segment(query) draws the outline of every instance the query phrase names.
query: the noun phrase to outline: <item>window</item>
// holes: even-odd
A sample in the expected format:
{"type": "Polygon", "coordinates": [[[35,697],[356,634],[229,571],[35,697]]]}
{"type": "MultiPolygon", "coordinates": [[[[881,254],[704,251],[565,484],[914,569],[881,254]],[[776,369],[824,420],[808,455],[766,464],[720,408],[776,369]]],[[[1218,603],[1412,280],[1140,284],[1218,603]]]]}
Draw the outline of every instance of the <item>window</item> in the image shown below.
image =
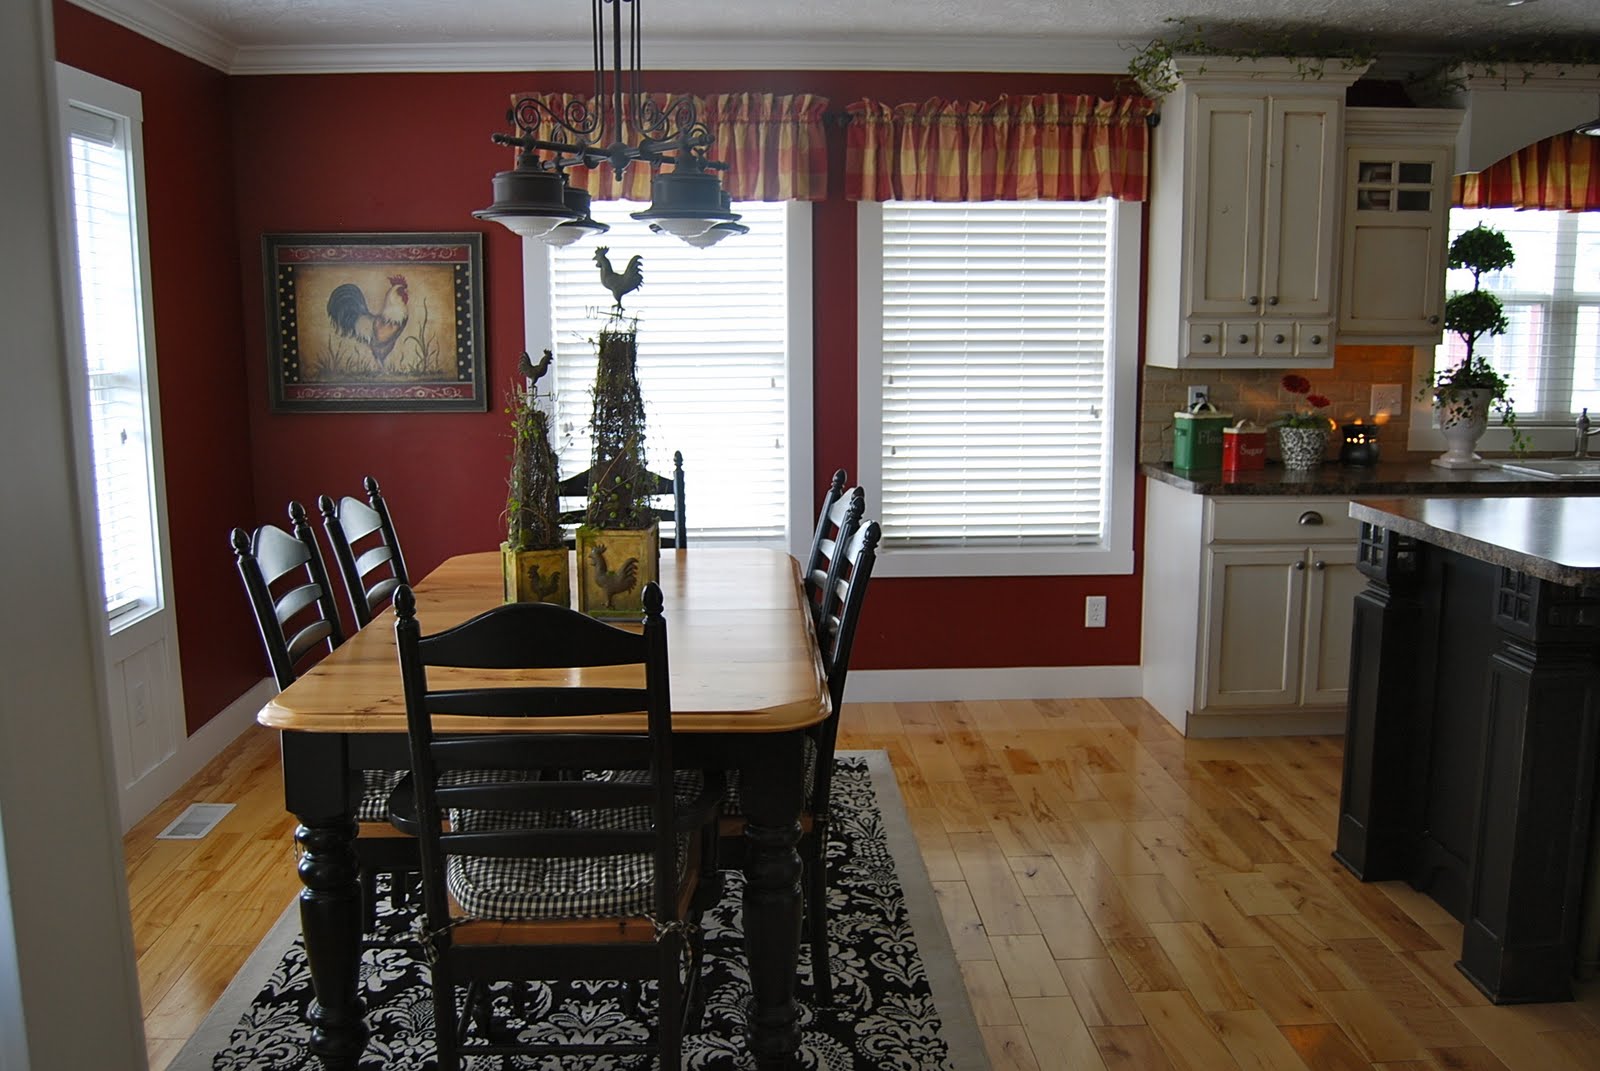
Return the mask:
{"type": "Polygon", "coordinates": [[[120,112],[84,104],[75,93],[65,108],[71,188],[72,232],[83,327],[83,354],[87,368],[89,429],[105,602],[115,630],[160,608],[162,597],[151,392],[149,381],[151,351],[140,214],[141,191],[137,94],[75,71],[77,86],[101,83],[90,95],[109,100],[120,112]]]}
{"type": "Polygon", "coordinates": [[[864,203],[858,206],[860,301],[859,465],[870,503],[885,528],[880,568],[891,575],[994,575],[1060,573],[1127,573],[1132,569],[1132,467],[1139,226],[1138,205],[1106,202],[864,203]]]}
{"type": "MultiPolygon", "coordinates": [[[[1519,426],[1548,425],[1562,432],[1535,448],[1569,449],[1574,418],[1583,407],[1600,414],[1600,214],[1508,209],[1455,209],[1450,212],[1450,239],[1481,223],[1500,229],[1511,242],[1517,260],[1511,268],[1483,275],[1480,286],[1493,292],[1503,304],[1510,325],[1504,335],[1480,339],[1475,347],[1510,383],[1519,426]]],[[[1428,355],[1436,371],[1459,363],[1467,352],[1459,335],[1446,331],[1442,343],[1428,355]]],[[[1472,289],[1472,277],[1465,268],[1447,274],[1446,293],[1451,294],[1472,289]]],[[[1498,422],[1491,420],[1491,434],[1498,422]]]]}
{"type": "Polygon", "coordinates": [[[653,472],[670,474],[674,450],[684,453],[686,509],[692,539],[766,544],[791,549],[809,538],[811,500],[809,218],[805,204],[754,202],[735,205],[751,232],[702,250],[654,233],[628,215],[647,206],[625,201],[594,201],[591,213],[613,229],[591,242],[553,250],[536,240],[524,242],[530,350],[552,348],[557,444],[562,474],[584,471],[591,462],[589,423],[596,360],[594,340],[611,307],[611,298],[598,279],[596,247],[607,247],[613,269],[623,271],[631,255],[642,255],[643,286],[623,297],[626,315],[639,321],[639,380],[646,405],[648,465],[653,472]]]}

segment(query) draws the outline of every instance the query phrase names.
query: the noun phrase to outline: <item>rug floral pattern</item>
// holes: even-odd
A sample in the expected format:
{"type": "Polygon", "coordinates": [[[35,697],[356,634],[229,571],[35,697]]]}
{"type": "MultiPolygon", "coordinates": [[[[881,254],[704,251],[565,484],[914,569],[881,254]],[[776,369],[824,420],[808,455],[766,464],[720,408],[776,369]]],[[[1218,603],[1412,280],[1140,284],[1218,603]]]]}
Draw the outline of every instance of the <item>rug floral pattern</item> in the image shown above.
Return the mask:
{"type": "MultiPolygon", "coordinates": [[[[835,1006],[818,1010],[809,1003],[809,953],[801,951],[801,1067],[818,1071],[885,1069],[892,1071],[947,1071],[951,1062],[875,799],[865,759],[840,757],[833,785],[835,804],[829,847],[830,887],[829,922],[835,1006]]],[[[704,916],[705,960],[701,985],[706,1009],[699,1030],[684,1039],[684,1066],[699,1071],[731,1071],[752,1066],[743,1034],[744,1005],[750,993],[742,948],[741,907],[742,875],[729,872],[721,902],[704,916]]],[[[359,1067],[391,1071],[432,1070],[433,1026],[426,966],[410,948],[371,948],[362,955],[361,984],[372,1036],[359,1067]]],[[[306,1053],[310,983],[302,942],[297,938],[212,1064],[214,1071],[315,1071],[320,1063],[306,1053]]],[[[574,1039],[636,1038],[644,1029],[631,1017],[633,1001],[616,982],[532,987],[527,1028],[542,1037],[556,1032],[574,1039]]],[[[579,1068],[591,1071],[633,1071],[654,1066],[652,1057],[588,1057],[498,1058],[481,1056],[465,1063],[472,1070],[579,1068]]],[[[381,924],[403,933],[413,913],[410,906],[393,907],[386,898],[380,904],[381,924]]]]}

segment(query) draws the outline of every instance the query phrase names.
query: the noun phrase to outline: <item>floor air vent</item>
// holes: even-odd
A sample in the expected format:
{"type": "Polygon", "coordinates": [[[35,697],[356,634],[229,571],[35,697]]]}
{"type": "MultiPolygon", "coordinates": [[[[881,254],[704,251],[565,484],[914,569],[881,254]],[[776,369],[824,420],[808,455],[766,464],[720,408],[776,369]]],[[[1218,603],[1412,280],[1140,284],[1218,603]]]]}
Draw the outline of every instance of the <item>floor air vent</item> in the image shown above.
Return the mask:
{"type": "Polygon", "coordinates": [[[189,806],[164,830],[155,839],[197,840],[206,836],[236,805],[230,803],[197,803],[189,806]]]}

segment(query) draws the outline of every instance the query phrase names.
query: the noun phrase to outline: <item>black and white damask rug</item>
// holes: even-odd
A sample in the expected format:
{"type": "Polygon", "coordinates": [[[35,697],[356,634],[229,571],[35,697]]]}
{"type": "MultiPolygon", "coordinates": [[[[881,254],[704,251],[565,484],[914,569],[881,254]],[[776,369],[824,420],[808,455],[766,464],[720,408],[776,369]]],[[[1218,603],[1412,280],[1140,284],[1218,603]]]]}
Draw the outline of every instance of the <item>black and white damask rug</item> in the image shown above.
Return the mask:
{"type": "MultiPolygon", "coordinates": [[[[820,1009],[809,1004],[809,952],[801,952],[801,1067],[818,1071],[977,1071],[989,1067],[946,932],[884,752],[839,753],[834,812],[829,848],[831,889],[828,911],[835,1006],[820,1009]]],[[[168,1071],[319,1071],[321,1064],[306,1052],[311,986],[293,903],[179,1055],[168,1071]]],[[[743,1035],[743,1007],[749,991],[742,946],[741,909],[742,876],[730,872],[721,902],[703,917],[705,1011],[698,1031],[684,1038],[684,1067],[702,1071],[732,1071],[752,1066],[743,1035]]],[[[372,1036],[359,1067],[375,1071],[430,1071],[434,1066],[432,1016],[426,967],[408,947],[371,949],[362,954],[361,989],[372,1036]]],[[[540,1023],[591,1039],[638,1035],[618,983],[593,983],[539,991],[551,1004],[540,1023]]],[[[653,1057],[545,1057],[534,1059],[480,1057],[465,1064],[474,1071],[571,1068],[593,1071],[631,1071],[653,1067],[653,1057]]],[[[386,926],[406,927],[413,908],[381,906],[386,926]]]]}

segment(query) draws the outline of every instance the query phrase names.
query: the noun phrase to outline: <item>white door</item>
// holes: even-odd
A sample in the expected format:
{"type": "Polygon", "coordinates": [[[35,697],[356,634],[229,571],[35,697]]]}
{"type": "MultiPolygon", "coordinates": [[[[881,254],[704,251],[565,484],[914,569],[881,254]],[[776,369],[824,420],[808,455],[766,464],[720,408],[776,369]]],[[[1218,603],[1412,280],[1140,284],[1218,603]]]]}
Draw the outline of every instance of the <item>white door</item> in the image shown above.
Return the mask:
{"type": "Polygon", "coordinates": [[[1342,162],[1338,105],[1325,100],[1274,97],[1267,107],[1268,142],[1266,151],[1263,273],[1260,300],[1264,316],[1330,317],[1334,311],[1333,274],[1337,236],[1334,224],[1341,200],[1339,192],[1342,162]]]}
{"type": "Polygon", "coordinates": [[[1305,548],[1241,547],[1216,547],[1207,552],[1205,655],[1202,710],[1296,705],[1298,701],[1303,637],[1303,606],[1307,557],[1305,548]]]}
{"type": "Polygon", "coordinates": [[[1262,236],[1262,163],[1265,151],[1266,101],[1259,97],[1201,97],[1195,98],[1192,116],[1193,173],[1190,191],[1193,226],[1189,314],[1217,316],[1259,313],[1262,236]]]}
{"type": "Polygon", "coordinates": [[[1356,548],[1348,543],[1311,547],[1306,589],[1304,666],[1301,700],[1306,705],[1344,705],[1347,701],[1354,597],[1367,585],[1356,566],[1356,548]]]}

